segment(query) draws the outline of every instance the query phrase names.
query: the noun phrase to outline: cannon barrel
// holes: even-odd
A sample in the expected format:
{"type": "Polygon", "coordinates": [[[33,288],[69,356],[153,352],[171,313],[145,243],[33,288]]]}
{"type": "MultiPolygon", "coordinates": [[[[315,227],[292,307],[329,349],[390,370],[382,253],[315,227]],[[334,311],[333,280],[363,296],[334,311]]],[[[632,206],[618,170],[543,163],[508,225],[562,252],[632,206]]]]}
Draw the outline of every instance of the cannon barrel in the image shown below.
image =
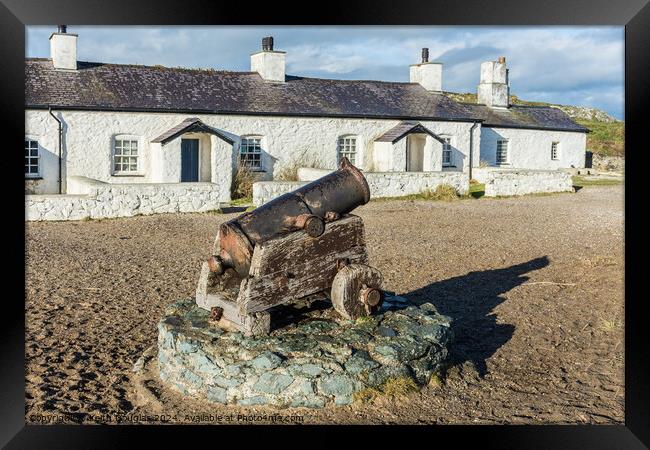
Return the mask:
{"type": "Polygon", "coordinates": [[[221,225],[219,230],[220,246],[219,256],[224,267],[233,267],[242,278],[248,276],[252,254],[255,245],[285,233],[302,229],[314,237],[323,233],[325,221],[349,212],[369,201],[370,191],[366,180],[360,170],[350,163],[347,158],[342,158],[339,169],[291,192],[274,199],[250,212],[244,214],[221,225]]]}

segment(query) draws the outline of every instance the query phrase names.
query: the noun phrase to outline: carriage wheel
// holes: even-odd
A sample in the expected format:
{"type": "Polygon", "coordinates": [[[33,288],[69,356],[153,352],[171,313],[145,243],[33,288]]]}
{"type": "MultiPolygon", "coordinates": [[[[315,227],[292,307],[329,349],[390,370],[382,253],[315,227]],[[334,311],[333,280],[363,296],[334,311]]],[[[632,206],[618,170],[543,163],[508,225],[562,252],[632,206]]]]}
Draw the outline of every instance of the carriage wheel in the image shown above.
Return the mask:
{"type": "Polygon", "coordinates": [[[360,317],[367,316],[376,312],[380,308],[383,301],[383,293],[380,289],[383,277],[378,270],[369,266],[362,264],[350,264],[341,268],[334,278],[331,290],[331,299],[334,307],[337,312],[346,319],[355,320],[360,317]]]}

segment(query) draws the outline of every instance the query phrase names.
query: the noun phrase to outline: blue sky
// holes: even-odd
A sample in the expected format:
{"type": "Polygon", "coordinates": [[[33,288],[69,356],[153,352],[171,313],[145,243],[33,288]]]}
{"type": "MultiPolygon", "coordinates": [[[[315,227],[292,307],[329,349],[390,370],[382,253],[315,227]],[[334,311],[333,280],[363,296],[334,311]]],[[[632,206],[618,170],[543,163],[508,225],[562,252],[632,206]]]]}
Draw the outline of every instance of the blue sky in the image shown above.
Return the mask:
{"type": "MultiPolygon", "coordinates": [[[[241,71],[250,70],[250,53],[260,50],[261,37],[274,35],[275,49],[286,51],[287,74],[327,78],[408,81],[409,65],[420,61],[421,47],[430,48],[430,60],[443,62],[443,90],[457,92],[476,92],[480,62],[506,56],[510,74],[511,93],[528,100],[597,107],[620,119],[624,113],[624,27],[550,27],[390,26],[338,27],[214,26],[135,27],[126,26],[68,26],[68,33],[78,33],[78,59],[85,61],[210,68],[241,71]]],[[[49,57],[49,34],[56,30],[55,26],[29,26],[27,30],[27,57],[49,57]]]]}

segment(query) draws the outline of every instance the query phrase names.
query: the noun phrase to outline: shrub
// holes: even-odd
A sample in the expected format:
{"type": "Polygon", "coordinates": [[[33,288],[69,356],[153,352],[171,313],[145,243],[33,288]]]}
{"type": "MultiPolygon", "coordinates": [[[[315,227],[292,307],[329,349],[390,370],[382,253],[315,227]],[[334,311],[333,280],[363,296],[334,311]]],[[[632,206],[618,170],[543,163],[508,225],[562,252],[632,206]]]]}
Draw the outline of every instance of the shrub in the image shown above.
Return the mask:
{"type": "Polygon", "coordinates": [[[280,181],[299,181],[298,174],[298,169],[301,167],[306,167],[303,165],[301,165],[295,160],[290,163],[282,167],[273,178],[280,181]]]}
{"type": "Polygon", "coordinates": [[[238,165],[233,182],[233,195],[234,199],[244,198],[248,199],[252,199],[253,191],[254,174],[250,168],[239,163],[238,165]]]}

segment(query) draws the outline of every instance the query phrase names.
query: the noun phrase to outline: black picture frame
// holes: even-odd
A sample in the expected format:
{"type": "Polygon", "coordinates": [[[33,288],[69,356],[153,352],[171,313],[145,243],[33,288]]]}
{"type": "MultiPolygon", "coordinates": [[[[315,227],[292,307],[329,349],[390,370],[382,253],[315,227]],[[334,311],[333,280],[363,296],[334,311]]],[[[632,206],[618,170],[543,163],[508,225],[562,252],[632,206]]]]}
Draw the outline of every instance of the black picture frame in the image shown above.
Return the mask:
{"type": "MultiPolygon", "coordinates": [[[[267,2],[244,4],[237,2],[194,1],[78,0],[0,0],[0,77],[2,126],[7,130],[6,148],[20,147],[24,132],[24,69],[26,25],[76,24],[91,25],[206,25],[235,24],[423,25],[625,25],[625,141],[630,151],[626,152],[625,213],[625,425],[599,426],[507,426],[398,427],[343,427],[364,434],[365,444],[397,434],[408,445],[414,445],[416,438],[424,438],[433,445],[440,445],[442,438],[460,441],[471,440],[486,448],[646,448],[650,440],[647,328],[643,311],[644,294],[635,289],[641,282],[645,266],[641,258],[643,230],[643,189],[634,188],[641,178],[634,172],[643,170],[640,155],[646,154],[642,119],[650,97],[650,9],[647,0],[608,1],[554,0],[517,0],[490,2],[477,0],[449,1],[380,0],[351,2],[329,1],[325,3],[267,2]]],[[[171,438],[187,438],[186,433],[206,446],[212,440],[205,434],[215,432],[212,426],[131,427],[127,426],[38,426],[25,424],[24,325],[24,304],[19,300],[24,293],[24,178],[18,160],[20,153],[7,151],[12,169],[5,172],[7,211],[4,217],[6,256],[3,313],[0,328],[3,361],[0,365],[0,444],[12,448],[96,448],[126,446],[140,433],[152,445],[156,439],[171,445],[171,438]]],[[[221,426],[218,431],[220,437],[213,445],[222,445],[225,431],[284,442],[292,441],[284,427],[256,427],[257,432],[221,426]]],[[[291,431],[307,431],[297,442],[307,446],[318,441],[338,445],[328,427],[294,427],[291,431]]]]}

